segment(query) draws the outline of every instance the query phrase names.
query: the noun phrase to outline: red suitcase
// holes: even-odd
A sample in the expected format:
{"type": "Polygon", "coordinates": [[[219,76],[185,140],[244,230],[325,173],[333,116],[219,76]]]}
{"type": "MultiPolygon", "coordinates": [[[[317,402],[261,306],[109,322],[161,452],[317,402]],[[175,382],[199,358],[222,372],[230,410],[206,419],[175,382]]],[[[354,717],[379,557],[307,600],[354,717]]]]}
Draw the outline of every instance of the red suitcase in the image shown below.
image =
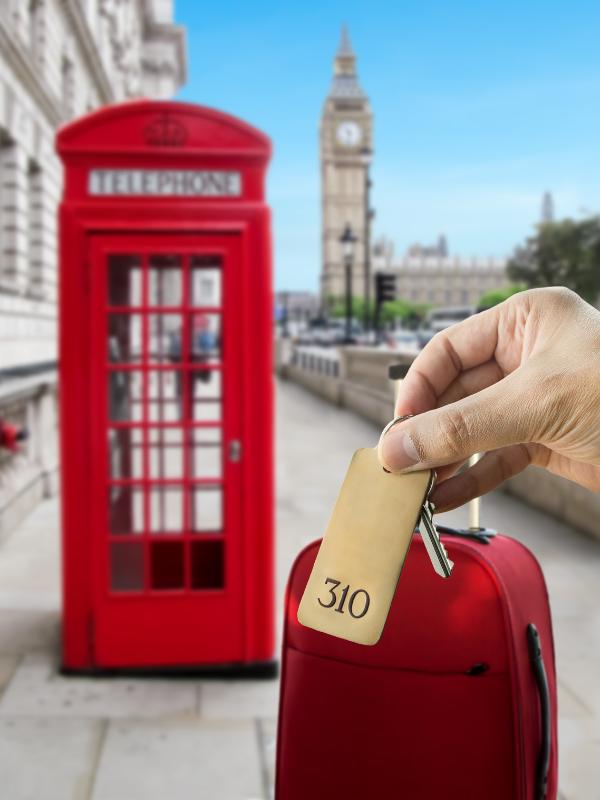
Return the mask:
{"type": "Polygon", "coordinates": [[[550,612],[544,578],[536,559],[521,543],[501,535],[495,537],[446,535],[442,538],[455,565],[452,577],[444,581],[434,573],[420,536],[415,534],[381,640],[371,648],[334,638],[300,625],[295,615],[317,553],[319,541],[302,550],[291,572],[286,599],[277,753],[276,800],[388,800],[556,800],[557,788],[556,680],[550,612]]]}

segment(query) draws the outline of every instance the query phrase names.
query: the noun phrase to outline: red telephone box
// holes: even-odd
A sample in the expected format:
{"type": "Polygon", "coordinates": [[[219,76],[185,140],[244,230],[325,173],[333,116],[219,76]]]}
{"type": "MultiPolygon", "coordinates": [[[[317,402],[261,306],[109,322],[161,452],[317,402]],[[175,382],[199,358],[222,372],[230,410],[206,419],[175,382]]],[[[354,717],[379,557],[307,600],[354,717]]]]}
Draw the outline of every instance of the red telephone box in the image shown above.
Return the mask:
{"type": "Polygon", "coordinates": [[[228,666],[267,673],[274,665],[271,313],[270,214],[265,202],[265,174],[271,151],[269,138],[248,124],[218,111],[182,103],[137,101],[104,108],[61,129],[56,145],[65,167],[65,186],[60,215],[60,362],[64,599],[63,666],[73,671],[228,666]]]}

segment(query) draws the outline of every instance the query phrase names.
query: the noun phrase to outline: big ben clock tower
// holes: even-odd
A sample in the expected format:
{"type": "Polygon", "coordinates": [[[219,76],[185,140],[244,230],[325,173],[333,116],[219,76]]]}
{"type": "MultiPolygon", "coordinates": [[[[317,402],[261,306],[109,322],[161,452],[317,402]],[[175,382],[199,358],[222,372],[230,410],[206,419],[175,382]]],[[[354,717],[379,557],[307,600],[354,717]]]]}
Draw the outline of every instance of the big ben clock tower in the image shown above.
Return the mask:
{"type": "Polygon", "coordinates": [[[322,253],[321,296],[324,303],[332,297],[343,297],[345,290],[345,282],[342,246],[339,239],[348,224],[357,238],[355,248],[352,292],[355,297],[363,297],[365,290],[365,258],[369,244],[366,237],[368,190],[368,169],[372,152],[372,135],[373,119],[368,99],[359,84],[356,72],[356,57],[352,49],[345,26],[334,62],[334,73],[331,88],[324,104],[320,128],[322,230],[322,253]]]}

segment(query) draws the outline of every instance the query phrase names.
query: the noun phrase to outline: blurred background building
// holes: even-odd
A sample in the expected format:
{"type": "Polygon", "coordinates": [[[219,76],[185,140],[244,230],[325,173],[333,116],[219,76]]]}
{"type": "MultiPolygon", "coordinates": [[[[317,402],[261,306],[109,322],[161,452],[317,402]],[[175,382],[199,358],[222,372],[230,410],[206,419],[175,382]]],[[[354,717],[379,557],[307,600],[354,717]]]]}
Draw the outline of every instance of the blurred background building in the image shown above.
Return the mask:
{"type": "Polygon", "coordinates": [[[365,260],[369,247],[368,237],[369,223],[369,167],[372,155],[373,117],[368,98],[359,83],[356,68],[356,57],[351,46],[347,30],[343,28],[340,42],[334,61],[334,73],[331,87],[324,104],[320,127],[320,156],[321,162],[322,254],[321,293],[323,299],[342,296],[345,290],[344,263],[340,238],[346,226],[350,225],[357,240],[352,279],[354,294],[362,296],[365,290],[365,260]]]}
{"type": "Polygon", "coordinates": [[[437,245],[432,246],[412,245],[402,257],[395,257],[393,242],[383,237],[373,245],[372,260],[374,271],[395,274],[397,298],[420,304],[439,306],[476,306],[484,293],[505,287],[508,282],[506,271],[507,259],[471,257],[467,258],[450,255],[446,238],[441,235],[437,245]]]}
{"type": "MultiPolygon", "coordinates": [[[[347,30],[343,27],[340,43],[334,59],[334,76],[323,109],[320,127],[322,242],[321,297],[323,302],[343,297],[346,291],[341,236],[348,225],[356,239],[352,270],[352,294],[356,297],[373,297],[374,272],[395,273],[397,298],[432,305],[476,305],[483,294],[507,286],[506,259],[450,256],[446,236],[441,234],[434,245],[413,244],[402,257],[396,257],[392,240],[381,238],[372,246],[370,240],[371,221],[374,214],[370,200],[370,167],[373,156],[373,115],[368,98],[360,85],[356,69],[356,56],[352,48],[347,30]]],[[[552,219],[553,209],[551,195],[545,193],[542,219],[552,219]]]]}
{"type": "Polygon", "coordinates": [[[55,130],[63,123],[107,103],[140,96],[163,98],[172,96],[186,79],[185,29],[172,23],[172,0],[0,0],[0,307],[0,418],[25,427],[31,435],[21,453],[15,456],[3,450],[0,459],[0,535],[11,528],[42,496],[54,492],[57,476],[56,423],[56,387],[57,207],[61,196],[62,175],[54,150],[55,130]]]}
{"type": "Polygon", "coordinates": [[[554,201],[551,192],[546,191],[543,196],[542,201],[541,222],[546,223],[551,223],[555,221],[554,201]]]}
{"type": "Polygon", "coordinates": [[[274,300],[277,320],[281,320],[284,316],[289,320],[302,321],[306,321],[319,314],[320,308],[319,297],[314,293],[307,291],[277,291],[274,300]]]}

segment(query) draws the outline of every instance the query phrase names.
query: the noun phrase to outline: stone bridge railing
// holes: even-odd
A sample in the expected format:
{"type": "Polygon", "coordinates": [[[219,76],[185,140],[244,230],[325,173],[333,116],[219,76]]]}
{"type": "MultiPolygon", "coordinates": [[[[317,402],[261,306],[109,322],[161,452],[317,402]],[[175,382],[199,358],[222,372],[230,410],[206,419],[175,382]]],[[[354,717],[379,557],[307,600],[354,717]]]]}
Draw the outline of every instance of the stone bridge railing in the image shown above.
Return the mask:
{"type": "MultiPolygon", "coordinates": [[[[352,346],[332,349],[296,346],[290,340],[280,339],[276,343],[276,371],[282,378],[294,381],[330,402],[352,410],[382,427],[392,418],[394,405],[394,382],[388,378],[389,365],[400,365],[400,371],[407,370],[416,354],[373,349],[368,347],[352,346]]],[[[523,472],[506,482],[503,487],[505,491],[546,512],[554,517],[600,539],[600,495],[539,468],[530,466],[523,472]]]]}
{"type": "Polygon", "coordinates": [[[394,399],[394,382],[388,378],[388,367],[393,364],[401,364],[408,368],[415,354],[404,354],[358,346],[335,348],[320,348],[294,345],[288,340],[278,340],[276,348],[277,371],[280,376],[294,381],[331,402],[354,411],[382,426],[393,417],[394,399]]]}

